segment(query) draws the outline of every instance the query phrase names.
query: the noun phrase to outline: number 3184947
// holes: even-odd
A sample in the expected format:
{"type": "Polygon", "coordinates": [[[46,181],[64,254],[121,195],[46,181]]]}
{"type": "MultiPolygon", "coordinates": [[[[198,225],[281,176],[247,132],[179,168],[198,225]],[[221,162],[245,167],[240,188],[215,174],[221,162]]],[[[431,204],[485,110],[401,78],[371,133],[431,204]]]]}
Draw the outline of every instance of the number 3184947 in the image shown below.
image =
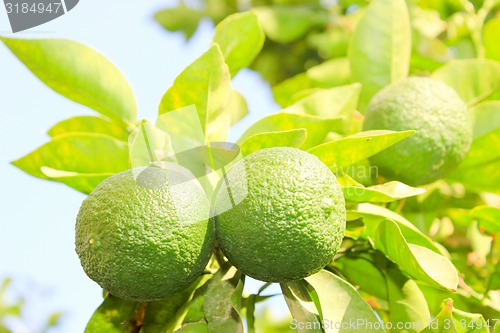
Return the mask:
{"type": "Polygon", "coordinates": [[[55,2],[47,4],[41,3],[31,3],[33,4],[25,3],[4,3],[8,14],[14,13],[18,14],[37,13],[57,13],[63,10],[61,2],[55,2]]]}

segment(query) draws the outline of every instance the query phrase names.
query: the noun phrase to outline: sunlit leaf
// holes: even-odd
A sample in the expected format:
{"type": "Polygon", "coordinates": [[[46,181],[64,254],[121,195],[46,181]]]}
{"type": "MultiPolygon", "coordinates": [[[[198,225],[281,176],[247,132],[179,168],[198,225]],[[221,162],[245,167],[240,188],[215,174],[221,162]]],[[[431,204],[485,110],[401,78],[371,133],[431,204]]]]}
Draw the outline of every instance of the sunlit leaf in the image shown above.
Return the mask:
{"type": "Polygon", "coordinates": [[[335,264],[340,270],[342,274],[349,282],[355,286],[359,286],[363,291],[383,300],[387,300],[388,296],[387,286],[384,275],[382,271],[383,267],[379,267],[381,266],[379,262],[375,262],[370,258],[359,256],[342,256],[335,260],[335,264]]]}
{"type": "Polygon", "coordinates": [[[479,228],[484,231],[488,233],[496,233],[500,232],[500,208],[491,206],[478,206],[473,209],[470,214],[475,219],[479,222],[479,228]]]}
{"type": "Polygon", "coordinates": [[[284,112],[280,112],[260,119],[247,129],[243,135],[236,141],[240,144],[250,137],[256,134],[267,132],[285,131],[297,129],[305,129],[307,132],[307,138],[302,148],[307,148],[316,145],[322,141],[330,131],[341,131],[343,119],[341,118],[330,118],[307,115],[290,113],[284,112]]]}
{"type": "Polygon", "coordinates": [[[264,32],[261,27],[255,13],[250,12],[232,14],[226,18],[216,26],[213,42],[219,44],[226,63],[230,69],[231,76],[235,76],[239,70],[250,65],[259,53],[264,43],[265,37],[264,32]]]}
{"type": "Polygon", "coordinates": [[[106,134],[126,142],[130,133],[120,125],[116,123],[97,116],[78,116],[63,120],[52,127],[46,133],[52,137],[62,134],[80,132],[106,134]]]}
{"type": "Polygon", "coordinates": [[[348,84],[350,79],[350,73],[349,62],[347,58],[335,58],[327,61],[319,65],[310,68],[304,73],[299,74],[284,81],[274,86],[272,90],[274,98],[282,107],[286,107],[290,105],[304,97],[313,92],[315,88],[329,88],[348,84]]]}
{"type": "Polygon", "coordinates": [[[404,78],[408,75],[410,62],[411,48],[411,30],[408,9],[404,0],[373,0],[368,6],[357,26],[351,41],[348,54],[353,81],[362,83],[363,88],[361,94],[360,109],[364,110],[371,98],[381,89],[387,85],[404,78]]]}
{"type": "Polygon", "coordinates": [[[371,308],[363,299],[354,287],[339,277],[325,270],[323,270],[318,273],[310,276],[304,279],[315,289],[321,308],[321,317],[329,323],[356,323],[353,328],[351,325],[345,325],[339,330],[338,326],[332,325],[325,326],[325,332],[329,333],[346,332],[344,333],[355,332],[385,332],[379,320],[371,308]]]}
{"type": "Polygon", "coordinates": [[[498,18],[493,18],[486,23],[484,27],[483,34],[483,42],[485,50],[485,54],[487,58],[495,60],[500,62],[500,48],[498,44],[498,37],[500,34],[500,18],[496,17],[498,18]]]}
{"type": "Polygon", "coordinates": [[[496,129],[500,128],[500,101],[489,101],[482,103],[478,104],[471,108],[470,111],[474,118],[474,125],[473,130],[474,140],[496,129]]]}
{"type": "Polygon", "coordinates": [[[304,142],[306,140],[307,134],[305,129],[295,129],[293,130],[283,131],[267,132],[256,134],[248,138],[242,143],[240,147],[243,155],[248,155],[252,153],[265,148],[280,147],[293,147],[297,148],[301,146],[304,142]]]}
{"type": "Polygon", "coordinates": [[[127,143],[107,135],[87,133],[70,133],[60,135],[22,158],[12,162],[12,164],[31,175],[40,178],[63,182],[77,190],[87,193],[106,177],[129,168],[129,159],[127,143]]]}
{"type": "Polygon", "coordinates": [[[315,11],[309,7],[303,6],[267,6],[254,8],[254,11],[257,15],[268,38],[274,41],[282,43],[287,43],[296,40],[304,35],[314,26],[322,24],[326,24],[326,15],[323,17],[321,12],[315,11]]]}
{"type": "Polygon", "coordinates": [[[387,219],[396,222],[400,229],[402,234],[408,243],[419,245],[427,248],[439,254],[443,254],[431,239],[420,231],[409,221],[400,215],[386,208],[371,204],[365,203],[358,205],[356,210],[347,210],[347,219],[350,220],[358,218],[363,218],[363,221],[366,227],[366,234],[371,237],[374,236],[377,228],[381,222],[387,219]]]}
{"type": "Polygon", "coordinates": [[[441,255],[422,246],[408,243],[397,224],[389,220],[383,220],[378,226],[374,236],[374,244],[376,248],[385,253],[387,257],[397,264],[405,271],[413,277],[438,288],[444,288],[450,290],[456,290],[458,283],[458,274],[455,267],[448,259],[441,255]]]}
{"type": "Polygon", "coordinates": [[[309,68],[306,72],[308,78],[312,80],[317,87],[323,88],[327,88],[339,86],[348,84],[352,81],[351,74],[350,65],[349,67],[350,62],[347,57],[340,57],[342,58],[337,58],[326,61],[316,66],[309,68]]]}
{"type": "Polygon", "coordinates": [[[231,125],[233,125],[237,123],[245,117],[249,112],[247,103],[245,99],[241,94],[234,90],[232,92],[230,103],[228,108],[229,108],[231,116],[231,125]]]}
{"type": "Polygon", "coordinates": [[[327,89],[318,89],[310,94],[284,109],[283,111],[287,112],[305,114],[327,117],[345,117],[345,124],[344,131],[348,131],[353,114],[357,107],[361,86],[358,84],[353,84],[351,85],[338,87],[327,89]]]}
{"type": "Polygon", "coordinates": [[[500,193],[500,174],[498,166],[500,162],[497,160],[492,161],[492,162],[466,168],[460,167],[453,172],[448,177],[448,179],[459,182],[464,185],[468,189],[477,192],[487,192],[500,193]]]}
{"type": "Polygon", "coordinates": [[[76,190],[85,194],[89,194],[105,179],[115,174],[115,172],[87,173],[75,172],[71,172],[52,168],[45,166],[41,166],[41,172],[51,180],[59,182],[65,184],[70,187],[76,190]]]}
{"type": "Polygon", "coordinates": [[[327,165],[331,168],[339,168],[346,173],[348,171],[341,169],[365,159],[389,147],[415,133],[413,130],[400,132],[384,130],[375,130],[373,131],[361,132],[351,136],[319,145],[309,150],[310,153],[315,155],[327,165]]]}
{"type": "Polygon", "coordinates": [[[196,10],[192,9],[182,3],[177,7],[164,9],[159,11],[155,13],[154,18],[161,26],[168,30],[172,32],[180,31],[184,34],[186,39],[189,40],[196,31],[198,27],[199,22],[203,14],[196,10]]]}
{"type": "Polygon", "coordinates": [[[390,319],[393,324],[393,327],[397,327],[398,323],[405,323],[405,332],[420,332],[430,320],[431,316],[429,310],[426,300],[415,281],[409,278],[396,268],[390,267],[386,270],[385,276],[387,284],[390,319]]]}
{"type": "Polygon", "coordinates": [[[166,133],[156,127],[150,122],[147,120],[142,120],[140,125],[130,136],[128,141],[129,147],[130,163],[133,168],[144,166],[150,166],[155,162],[164,160],[167,158],[174,158],[174,151],[171,144],[170,136],[166,133]]]}
{"type": "Polygon", "coordinates": [[[292,281],[285,283],[281,283],[281,288],[286,302],[294,320],[298,323],[310,323],[311,328],[307,329],[301,325],[297,325],[298,332],[305,332],[322,333],[324,332],[322,328],[318,326],[321,321],[319,312],[310,295],[310,291],[312,291],[312,287],[302,281],[292,281]]]}
{"type": "Polygon", "coordinates": [[[196,108],[202,128],[208,141],[225,141],[231,122],[231,116],[229,106],[231,95],[230,74],[219,47],[217,44],[213,44],[210,49],[188,66],[175,80],[173,86],[170,87],[162,98],[159,108],[159,115],[175,110],[195,104],[196,108]]]}
{"type": "Polygon", "coordinates": [[[368,187],[352,186],[343,187],[343,190],[346,200],[361,202],[390,202],[413,196],[419,195],[425,192],[425,189],[412,187],[400,182],[392,181],[387,183],[368,187]]]}
{"type": "Polygon", "coordinates": [[[466,156],[457,169],[448,178],[459,181],[465,184],[469,189],[484,190],[495,189],[500,182],[500,176],[496,173],[485,173],[486,171],[495,169],[500,160],[500,150],[497,149],[500,145],[500,102],[495,101],[478,104],[469,110],[473,114],[475,119],[474,126],[474,140],[466,156]],[[474,172],[477,175],[473,176],[474,172]],[[482,184],[486,185],[485,188],[482,184]]]}
{"type": "Polygon", "coordinates": [[[108,295],[103,302],[91,317],[85,329],[85,333],[126,333],[138,331],[142,324],[142,317],[147,306],[147,303],[143,302],[138,302],[128,301],[109,295],[108,295]]]}
{"type": "Polygon", "coordinates": [[[38,39],[34,40],[22,39],[16,39],[1,37],[3,42],[26,67],[44,83],[53,90],[71,100],[89,107],[102,114],[122,123],[129,124],[136,120],[136,104],[133,92],[123,74],[106,58],[94,50],[82,44],[73,41],[61,39],[38,39]]]}
{"type": "Polygon", "coordinates": [[[453,300],[450,298],[444,301],[444,304],[442,309],[436,317],[430,322],[428,327],[421,332],[424,333],[486,333],[490,332],[489,327],[495,327],[495,321],[490,321],[489,325],[481,314],[468,313],[454,308],[453,305],[453,300]]]}
{"type": "Polygon", "coordinates": [[[474,140],[469,150],[461,164],[460,163],[459,169],[466,169],[468,168],[486,164],[492,162],[500,160],[500,150],[496,148],[500,147],[500,125],[497,129],[479,137],[474,140]]]}
{"type": "Polygon", "coordinates": [[[489,333],[490,331],[487,323],[484,318],[482,314],[474,313],[468,313],[454,308],[452,313],[456,323],[457,323],[457,333],[489,333]]]}
{"type": "Polygon", "coordinates": [[[494,60],[478,59],[465,59],[463,60],[455,60],[451,61],[434,72],[431,76],[446,83],[450,86],[455,89],[465,102],[470,105],[477,103],[486,98],[495,92],[500,88],[500,63],[494,60]]]}

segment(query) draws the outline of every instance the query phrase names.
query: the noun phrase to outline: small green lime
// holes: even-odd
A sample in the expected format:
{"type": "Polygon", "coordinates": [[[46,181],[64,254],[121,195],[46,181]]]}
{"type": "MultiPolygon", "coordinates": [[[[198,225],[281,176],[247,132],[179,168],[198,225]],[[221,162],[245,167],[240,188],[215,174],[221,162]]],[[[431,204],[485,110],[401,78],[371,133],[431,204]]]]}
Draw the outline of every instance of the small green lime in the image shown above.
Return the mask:
{"type": "Polygon", "coordinates": [[[417,133],[377,154],[370,159],[373,165],[377,166],[380,175],[412,185],[420,185],[429,183],[444,177],[460,163],[469,149],[472,139],[472,121],[469,117],[466,105],[452,88],[440,81],[431,78],[413,77],[393,84],[380,91],[371,101],[366,111],[363,130],[390,130],[401,131],[415,129],[417,133]]]}
{"type": "Polygon", "coordinates": [[[154,167],[131,170],[119,173],[103,181],[84,201],[77,216],[76,229],[76,251],[80,258],[84,271],[103,288],[117,297],[137,301],[149,301],[163,299],[188,287],[202,272],[206,266],[211,255],[215,240],[213,223],[209,219],[210,205],[204,192],[196,181],[187,179],[184,172],[154,167]]]}
{"type": "Polygon", "coordinates": [[[231,209],[216,216],[216,234],[222,250],[232,264],[245,274],[260,280],[272,282],[283,282],[303,278],[317,272],[331,262],[340,245],[344,235],[346,214],[343,193],[333,173],[315,156],[295,148],[272,148],[261,150],[246,157],[232,168],[227,175],[227,180],[219,189],[215,208],[231,206],[231,198],[245,198],[231,209]]]}

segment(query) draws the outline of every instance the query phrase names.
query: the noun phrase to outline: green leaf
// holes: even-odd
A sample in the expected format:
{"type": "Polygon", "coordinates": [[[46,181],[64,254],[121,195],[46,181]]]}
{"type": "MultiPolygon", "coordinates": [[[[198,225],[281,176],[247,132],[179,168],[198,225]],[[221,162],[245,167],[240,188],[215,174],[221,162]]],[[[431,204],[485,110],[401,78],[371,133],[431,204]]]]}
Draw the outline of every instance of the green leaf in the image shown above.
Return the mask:
{"type": "Polygon", "coordinates": [[[496,320],[489,322],[489,325],[481,314],[468,313],[454,308],[453,305],[453,300],[450,298],[445,300],[442,310],[440,312],[422,333],[486,333],[490,332],[489,327],[490,325],[492,327],[496,324],[496,320]]]}
{"type": "Polygon", "coordinates": [[[201,322],[197,323],[190,323],[183,325],[181,329],[175,331],[175,333],[210,333],[208,329],[208,326],[206,322],[201,322]]]}
{"type": "Polygon", "coordinates": [[[246,101],[244,97],[238,92],[234,90],[232,92],[229,108],[231,116],[231,126],[237,123],[245,117],[249,112],[248,106],[246,101]]]}
{"type": "Polygon", "coordinates": [[[190,323],[194,323],[202,321],[206,323],[203,309],[204,303],[204,297],[206,290],[206,284],[204,286],[196,290],[188,310],[185,317],[184,316],[183,324],[190,323]]]}
{"type": "Polygon", "coordinates": [[[360,103],[360,110],[364,110],[371,98],[383,87],[406,77],[409,71],[411,50],[411,33],[410,20],[405,0],[374,0],[369,4],[352,37],[348,53],[353,81],[362,83],[363,88],[360,103]]]}
{"type": "Polygon", "coordinates": [[[354,135],[334,141],[328,142],[315,147],[309,150],[310,153],[317,156],[324,163],[331,168],[340,168],[340,171],[347,172],[347,170],[341,170],[343,168],[365,159],[389,147],[415,133],[415,130],[404,131],[400,132],[384,130],[375,130],[371,131],[359,132],[354,135]]]}
{"type": "Polygon", "coordinates": [[[314,82],[317,87],[323,88],[327,88],[339,86],[344,85],[352,81],[351,74],[350,65],[349,67],[350,62],[347,57],[341,57],[339,58],[333,59],[326,61],[323,63],[312,67],[307,70],[307,76],[314,82]]]}
{"type": "Polygon", "coordinates": [[[207,274],[198,278],[191,286],[179,293],[169,297],[165,300],[150,302],[148,305],[144,318],[141,333],[173,332],[175,329],[180,328],[183,321],[193,300],[195,292],[207,282],[213,275],[207,274]]]}
{"type": "Polygon", "coordinates": [[[53,137],[63,134],[79,132],[107,134],[123,141],[127,141],[130,133],[116,122],[110,121],[101,117],[93,116],[78,116],[66,119],[58,123],[48,130],[47,134],[53,137]]]}
{"type": "Polygon", "coordinates": [[[242,280],[242,275],[237,269],[226,262],[208,283],[206,293],[204,299],[204,307],[205,317],[208,324],[209,332],[226,332],[243,333],[243,324],[239,313],[241,304],[242,280]]]}
{"type": "Polygon", "coordinates": [[[219,44],[226,63],[228,65],[232,78],[243,68],[249,66],[260,52],[264,43],[265,37],[264,32],[261,27],[258,19],[255,13],[251,12],[246,12],[242,13],[236,13],[227,17],[216,26],[213,42],[219,44]]]}
{"type": "Polygon", "coordinates": [[[137,332],[142,324],[142,317],[146,308],[148,303],[127,301],[113,296],[109,294],[91,317],[85,329],[84,333],[122,333],[137,332]]]}
{"type": "Polygon", "coordinates": [[[470,213],[472,217],[478,221],[480,229],[488,233],[496,233],[500,232],[500,208],[491,206],[478,206],[472,209],[470,213]]]}
{"type": "Polygon", "coordinates": [[[327,61],[319,65],[311,67],[304,73],[299,74],[280,83],[272,88],[273,95],[275,99],[282,107],[286,107],[290,105],[304,97],[304,93],[310,92],[314,92],[314,88],[330,88],[345,85],[349,83],[351,75],[349,65],[349,60],[346,58],[335,58],[327,61]]]}
{"type": "Polygon", "coordinates": [[[348,116],[352,116],[352,112],[356,109],[358,102],[361,89],[361,85],[357,83],[326,89],[320,89],[315,91],[309,95],[290,106],[284,109],[288,112],[300,113],[326,117],[348,116]]]}
{"type": "Polygon", "coordinates": [[[366,258],[363,256],[341,256],[335,260],[335,264],[339,269],[344,277],[352,284],[359,287],[363,291],[380,299],[387,300],[388,296],[387,286],[385,281],[385,277],[379,264],[370,258],[366,258]]]}
{"type": "Polygon", "coordinates": [[[285,300],[292,315],[294,322],[291,322],[291,329],[296,322],[297,330],[300,333],[306,332],[321,333],[325,331],[320,327],[318,327],[321,320],[319,312],[310,294],[312,287],[302,279],[298,281],[292,281],[280,284],[285,300]],[[302,327],[308,324],[312,327],[302,327]]]}
{"type": "Polygon", "coordinates": [[[327,89],[316,90],[283,110],[285,112],[304,114],[333,118],[336,117],[344,117],[345,121],[344,132],[348,131],[353,114],[357,107],[361,86],[355,83],[355,84],[327,89]]]}
{"type": "Polygon", "coordinates": [[[412,187],[397,181],[392,181],[387,183],[368,187],[356,186],[344,186],[343,189],[344,195],[346,200],[361,202],[390,202],[422,194],[426,191],[425,189],[412,187]]]}
{"type": "Polygon", "coordinates": [[[474,140],[469,150],[464,159],[459,166],[459,169],[465,169],[482,165],[492,162],[498,161],[500,158],[500,150],[497,148],[500,147],[500,126],[497,129],[479,137],[474,140]]]}
{"type": "Polygon", "coordinates": [[[500,102],[495,101],[478,104],[469,110],[474,116],[475,120],[474,125],[474,140],[466,156],[457,169],[449,177],[450,179],[460,181],[467,187],[471,189],[488,190],[492,189],[498,191],[498,184],[500,184],[498,173],[484,173],[484,171],[494,169],[500,159],[500,152],[497,148],[500,144],[500,102]],[[473,177],[474,171],[478,173],[473,177]],[[484,187],[480,184],[487,185],[484,187]]]}
{"type": "Polygon", "coordinates": [[[378,226],[374,236],[374,242],[375,248],[385,253],[387,257],[397,264],[404,270],[413,277],[435,287],[451,290],[456,290],[458,283],[458,275],[456,270],[452,263],[445,257],[422,246],[408,243],[401,232],[401,230],[395,222],[388,220],[383,220],[378,226]]]}
{"type": "Polygon", "coordinates": [[[473,115],[474,119],[474,125],[473,130],[474,140],[496,129],[500,128],[500,101],[488,101],[476,105],[468,111],[473,115]]]}
{"type": "Polygon", "coordinates": [[[71,172],[52,168],[45,166],[41,166],[41,171],[48,179],[62,183],[76,190],[85,194],[89,194],[105,179],[115,174],[116,172],[85,173],[75,172],[71,172]]]}
{"type": "Polygon", "coordinates": [[[465,59],[463,60],[454,60],[441,67],[432,74],[433,77],[446,83],[457,91],[463,100],[469,105],[475,104],[488,97],[500,88],[500,63],[492,60],[480,59],[465,59]]]}
{"type": "Polygon", "coordinates": [[[64,183],[73,188],[84,193],[88,193],[101,181],[106,177],[129,168],[128,144],[107,135],[86,133],[70,133],[60,135],[22,158],[12,162],[13,165],[33,176],[44,179],[48,179],[64,183]]]}
{"type": "Polygon", "coordinates": [[[461,166],[448,176],[448,179],[462,183],[467,189],[476,192],[487,192],[500,193],[500,174],[498,171],[498,165],[499,161],[496,160],[488,163],[467,168],[461,167],[461,166]]]}
{"type": "Polygon", "coordinates": [[[240,147],[243,155],[248,155],[252,153],[265,148],[278,147],[294,147],[299,148],[303,144],[307,137],[307,133],[305,129],[296,129],[292,130],[284,131],[267,132],[256,134],[251,136],[242,143],[240,147]]]}
{"type": "Polygon", "coordinates": [[[323,270],[318,273],[310,276],[304,279],[315,289],[321,308],[321,318],[331,325],[325,325],[325,332],[339,332],[338,328],[335,328],[335,323],[342,323],[342,327],[341,332],[346,333],[353,332],[384,332],[379,320],[371,308],[363,299],[354,287],[339,277],[325,270],[323,270]],[[352,322],[357,323],[352,327],[343,323],[350,323],[352,322]]]}
{"type": "Polygon", "coordinates": [[[257,15],[268,38],[276,42],[283,43],[288,43],[296,40],[305,35],[312,27],[326,23],[326,15],[322,17],[321,13],[313,10],[309,7],[303,6],[266,6],[254,8],[253,10],[257,15]]]}
{"type": "Polygon", "coordinates": [[[404,237],[408,243],[419,245],[427,248],[439,254],[443,254],[440,250],[429,237],[421,232],[410,222],[400,215],[386,208],[371,204],[366,203],[364,204],[359,204],[356,210],[347,210],[347,220],[353,220],[359,218],[363,218],[363,221],[366,227],[366,234],[370,237],[374,237],[377,228],[382,221],[388,219],[394,221],[399,227],[404,237]]]}
{"type": "Polygon", "coordinates": [[[135,98],[132,90],[122,73],[106,58],[94,50],[82,44],[73,41],[61,39],[40,39],[32,40],[0,37],[2,41],[29,70],[51,89],[73,101],[91,108],[98,112],[123,124],[129,124],[135,121],[137,110],[135,98]]]}
{"type": "Polygon", "coordinates": [[[178,7],[165,9],[159,11],[154,14],[154,18],[161,26],[167,30],[172,32],[181,31],[185,36],[186,40],[189,40],[196,31],[198,27],[199,22],[202,16],[202,13],[188,7],[185,4],[181,3],[178,7]]]}
{"type": "Polygon", "coordinates": [[[195,104],[202,128],[208,141],[225,141],[227,136],[231,121],[231,116],[229,107],[232,92],[230,82],[230,76],[229,71],[219,47],[217,44],[213,44],[210,49],[188,66],[174,81],[174,85],[169,88],[161,100],[159,108],[159,115],[175,110],[195,104]]]}
{"type": "Polygon", "coordinates": [[[500,48],[498,44],[498,37],[500,33],[500,18],[496,17],[498,18],[493,18],[486,23],[483,30],[483,42],[485,50],[485,54],[487,58],[495,60],[500,62],[500,48]]]}
{"type": "Polygon", "coordinates": [[[453,308],[453,316],[457,325],[457,333],[489,333],[490,331],[486,322],[482,314],[473,313],[469,313],[453,308]]]}
{"type": "Polygon", "coordinates": [[[172,157],[174,153],[169,135],[156,127],[150,122],[147,120],[142,120],[139,127],[130,135],[128,144],[129,144],[130,165],[134,168],[144,166],[151,166],[154,162],[161,161],[168,157],[172,157]]]}
{"type": "Polygon", "coordinates": [[[405,328],[405,332],[419,332],[429,323],[431,318],[428,306],[425,298],[415,281],[409,278],[396,268],[390,267],[385,272],[388,294],[390,319],[393,324],[393,327],[397,327],[398,323],[406,323],[411,326],[405,328]]]}
{"type": "Polygon", "coordinates": [[[285,131],[297,129],[305,129],[307,132],[307,138],[302,147],[306,149],[319,143],[323,140],[330,131],[337,131],[341,129],[343,121],[343,118],[330,118],[307,115],[297,114],[284,112],[280,112],[260,119],[247,129],[243,135],[238,139],[237,143],[240,144],[252,136],[256,134],[268,132],[285,131]]]}
{"type": "Polygon", "coordinates": [[[450,299],[446,299],[444,306],[440,312],[433,320],[426,329],[421,332],[426,333],[458,333],[455,327],[455,323],[454,319],[452,315],[453,305],[452,307],[453,301],[450,299]]]}

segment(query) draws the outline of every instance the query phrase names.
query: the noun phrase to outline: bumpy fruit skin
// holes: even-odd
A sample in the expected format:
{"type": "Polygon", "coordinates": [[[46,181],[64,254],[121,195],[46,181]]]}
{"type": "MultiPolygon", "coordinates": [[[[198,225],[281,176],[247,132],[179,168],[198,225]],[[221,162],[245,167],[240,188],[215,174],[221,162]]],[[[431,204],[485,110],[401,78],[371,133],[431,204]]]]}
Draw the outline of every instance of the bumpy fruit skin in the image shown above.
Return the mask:
{"type": "Polygon", "coordinates": [[[224,195],[227,183],[234,197],[246,196],[238,205],[216,217],[216,234],[222,250],[232,264],[245,274],[257,279],[270,282],[282,282],[300,279],[315,273],[331,262],[340,245],[344,235],[346,215],[343,193],[334,175],[317,157],[295,148],[272,148],[261,150],[246,157],[232,168],[227,175],[228,182],[222,185],[218,194],[215,207],[227,207],[229,196],[224,195]]]}
{"type": "Polygon", "coordinates": [[[186,181],[186,177],[181,173],[151,167],[144,170],[135,169],[119,173],[103,181],[84,201],[77,216],[76,229],[76,249],[84,269],[88,276],[113,295],[124,299],[138,301],[150,301],[163,299],[188,287],[202,272],[206,266],[211,255],[215,241],[215,232],[213,224],[209,219],[210,204],[201,187],[192,181],[186,181]]]}
{"type": "Polygon", "coordinates": [[[414,77],[393,84],[380,91],[371,101],[366,111],[363,130],[390,130],[401,131],[415,129],[417,133],[372,157],[370,160],[378,169],[379,174],[390,179],[395,179],[414,186],[430,183],[445,176],[460,163],[468,151],[472,140],[472,123],[465,104],[454,90],[443,82],[430,78],[414,77]]]}

